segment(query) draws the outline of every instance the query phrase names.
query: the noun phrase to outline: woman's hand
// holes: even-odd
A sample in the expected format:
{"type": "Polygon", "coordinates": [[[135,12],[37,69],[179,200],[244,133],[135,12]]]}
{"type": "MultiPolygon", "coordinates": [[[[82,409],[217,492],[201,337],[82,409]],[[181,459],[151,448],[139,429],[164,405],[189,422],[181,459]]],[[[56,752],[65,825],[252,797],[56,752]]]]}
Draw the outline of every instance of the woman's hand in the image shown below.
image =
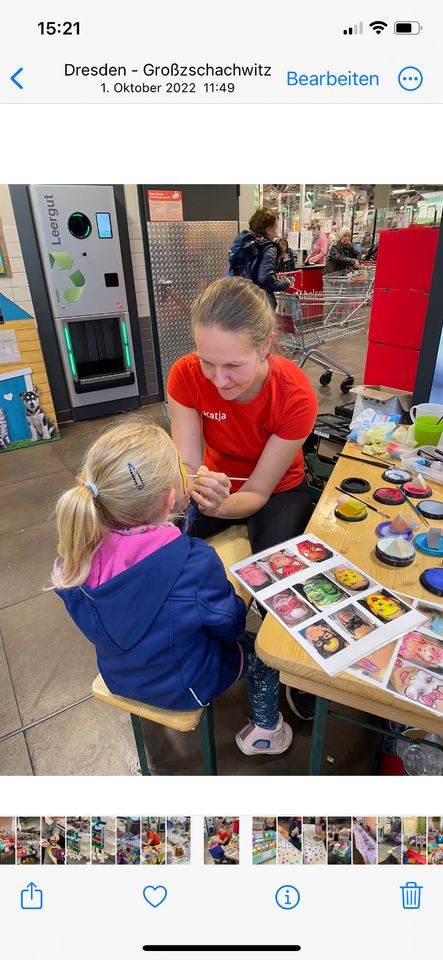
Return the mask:
{"type": "Polygon", "coordinates": [[[192,497],[202,513],[206,515],[216,515],[216,512],[221,505],[230,495],[231,483],[225,474],[211,471],[203,464],[199,469],[193,483],[192,493],[192,497]]]}

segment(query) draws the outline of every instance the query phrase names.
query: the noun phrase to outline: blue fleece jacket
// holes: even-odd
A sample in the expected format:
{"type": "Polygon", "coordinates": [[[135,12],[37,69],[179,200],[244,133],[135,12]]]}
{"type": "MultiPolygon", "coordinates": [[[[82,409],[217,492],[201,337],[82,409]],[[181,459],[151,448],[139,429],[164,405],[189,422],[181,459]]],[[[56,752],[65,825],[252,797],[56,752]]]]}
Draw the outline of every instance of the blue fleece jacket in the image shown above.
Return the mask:
{"type": "Polygon", "coordinates": [[[236,594],[214,549],[202,540],[182,535],[132,566],[93,589],[87,586],[57,590],[74,622],[96,648],[98,666],[106,684],[113,693],[167,709],[188,710],[207,704],[229,687],[239,675],[242,654],[235,641],[245,629],[245,604],[236,594]]]}

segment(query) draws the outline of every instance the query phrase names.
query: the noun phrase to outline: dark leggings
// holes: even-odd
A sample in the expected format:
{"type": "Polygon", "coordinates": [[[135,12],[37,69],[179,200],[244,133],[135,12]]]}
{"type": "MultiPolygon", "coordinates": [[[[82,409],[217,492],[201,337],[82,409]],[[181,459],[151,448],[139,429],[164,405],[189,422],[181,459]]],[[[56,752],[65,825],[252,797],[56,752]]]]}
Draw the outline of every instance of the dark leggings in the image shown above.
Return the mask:
{"type": "MultiPolygon", "coordinates": [[[[253,554],[261,551],[303,533],[312,513],[313,508],[307,483],[304,479],[301,484],[287,491],[272,494],[264,506],[253,515],[243,519],[227,520],[204,516],[194,507],[194,514],[189,532],[190,536],[206,539],[234,524],[246,524],[253,554]]],[[[259,606],[260,614],[264,619],[266,611],[259,606]]]]}

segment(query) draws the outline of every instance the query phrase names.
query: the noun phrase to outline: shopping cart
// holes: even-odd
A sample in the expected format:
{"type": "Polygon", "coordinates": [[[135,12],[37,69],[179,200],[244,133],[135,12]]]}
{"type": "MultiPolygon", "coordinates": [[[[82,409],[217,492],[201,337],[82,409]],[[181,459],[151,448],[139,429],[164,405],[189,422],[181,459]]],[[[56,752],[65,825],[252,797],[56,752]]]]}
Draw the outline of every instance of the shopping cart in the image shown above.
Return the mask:
{"type": "Polygon", "coordinates": [[[375,264],[365,262],[358,270],[340,277],[330,276],[323,277],[323,290],[305,291],[299,288],[297,273],[281,275],[294,277],[293,285],[283,292],[276,292],[277,304],[277,326],[278,342],[286,354],[297,359],[301,368],[309,359],[324,369],[319,381],[324,386],[330,383],[333,372],[343,373],[345,377],[340,386],[342,392],[347,393],[355,383],[352,372],[320,350],[325,343],[336,341],[366,329],[373,292],[375,264]]]}

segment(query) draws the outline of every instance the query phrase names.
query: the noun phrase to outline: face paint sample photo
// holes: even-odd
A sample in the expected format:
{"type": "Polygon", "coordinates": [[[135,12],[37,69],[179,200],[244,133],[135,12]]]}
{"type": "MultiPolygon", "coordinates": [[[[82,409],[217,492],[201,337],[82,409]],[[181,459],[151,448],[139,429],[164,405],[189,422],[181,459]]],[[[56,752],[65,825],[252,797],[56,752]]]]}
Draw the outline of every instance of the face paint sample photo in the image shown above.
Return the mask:
{"type": "Polygon", "coordinates": [[[350,645],[344,638],[334,631],[326,621],[321,620],[299,631],[301,635],[312,645],[320,656],[327,659],[350,645]]]}
{"type": "Polygon", "coordinates": [[[437,607],[429,606],[422,602],[418,602],[415,607],[416,610],[426,617],[426,628],[443,637],[443,608],[437,607]]]}
{"type": "Polygon", "coordinates": [[[349,672],[361,677],[363,679],[382,684],[385,680],[387,671],[390,665],[393,654],[398,641],[393,641],[370,654],[348,668],[349,672]]]}
{"type": "Polygon", "coordinates": [[[257,562],[253,562],[236,569],[236,573],[252,591],[256,592],[269,586],[275,581],[257,562]]]}
{"type": "Polygon", "coordinates": [[[294,585],[294,589],[305,599],[314,605],[317,609],[322,610],[326,607],[336,603],[348,596],[342,590],[324,575],[319,574],[304,581],[304,583],[294,585]]]}
{"type": "Polygon", "coordinates": [[[302,540],[297,545],[297,550],[300,554],[303,557],[312,563],[316,563],[323,562],[333,557],[333,552],[322,543],[311,540],[302,540]]]}
{"type": "Polygon", "coordinates": [[[400,617],[410,609],[401,601],[382,588],[379,590],[360,599],[356,602],[383,623],[388,623],[400,617]]]}
{"type": "Polygon", "coordinates": [[[388,687],[409,700],[443,714],[443,680],[423,669],[415,668],[398,656],[389,680],[388,687]]]}
{"type": "Polygon", "coordinates": [[[443,642],[434,637],[425,634],[418,631],[411,631],[403,636],[398,656],[407,660],[411,663],[421,667],[426,667],[439,675],[443,675],[443,642]]]}
{"type": "Polygon", "coordinates": [[[297,627],[302,623],[315,615],[314,609],[306,604],[296,595],[292,589],[289,588],[267,598],[266,602],[274,614],[288,627],[297,627]]]}
{"type": "Polygon", "coordinates": [[[328,576],[332,577],[340,586],[351,592],[359,592],[369,588],[371,582],[368,578],[353,567],[342,564],[341,565],[328,569],[328,576]]]}
{"type": "Polygon", "coordinates": [[[288,549],[277,550],[270,554],[259,558],[259,561],[262,565],[275,579],[280,580],[306,569],[307,565],[298,558],[288,549]]]}
{"type": "Polygon", "coordinates": [[[376,625],[368,620],[363,614],[352,604],[330,615],[330,618],[338,627],[342,629],[354,639],[358,640],[364,637],[376,629],[376,625]]]}

